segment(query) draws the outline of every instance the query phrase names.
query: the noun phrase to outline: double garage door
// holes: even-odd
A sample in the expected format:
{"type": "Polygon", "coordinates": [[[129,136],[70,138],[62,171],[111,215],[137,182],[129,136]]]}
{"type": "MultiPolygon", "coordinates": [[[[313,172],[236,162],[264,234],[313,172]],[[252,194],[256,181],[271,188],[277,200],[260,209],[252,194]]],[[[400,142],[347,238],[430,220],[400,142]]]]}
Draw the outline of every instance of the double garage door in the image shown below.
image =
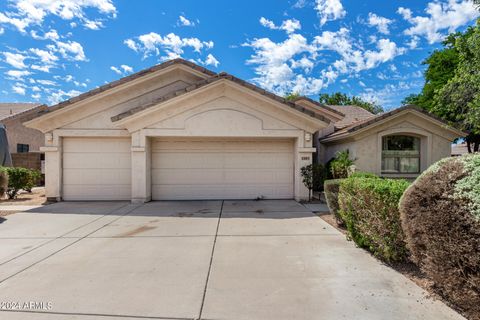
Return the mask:
{"type": "MultiPolygon", "coordinates": [[[[294,172],[293,141],[280,139],[262,140],[245,139],[241,140],[221,139],[153,139],[151,150],[151,166],[152,200],[232,199],[254,199],[260,197],[274,199],[293,199],[294,172]]],[[[63,173],[63,199],[68,200],[129,200],[131,196],[131,164],[129,139],[64,138],[63,173]]]]}

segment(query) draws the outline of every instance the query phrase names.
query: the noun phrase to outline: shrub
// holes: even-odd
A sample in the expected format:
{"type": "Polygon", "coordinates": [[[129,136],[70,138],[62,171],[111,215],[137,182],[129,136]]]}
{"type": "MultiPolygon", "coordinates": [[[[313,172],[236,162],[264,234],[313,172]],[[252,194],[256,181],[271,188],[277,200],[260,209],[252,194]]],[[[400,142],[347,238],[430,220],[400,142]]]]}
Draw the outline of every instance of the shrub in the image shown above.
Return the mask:
{"type": "Polygon", "coordinates": [[[3,197],[3,196],[7,190],[8,186],[8,175],[6,171],[1,168],[0,169],[0,198],[3,197]]]}
{"type": "Polygon", "coordinates": [[[5,167],[4,169],[8,175],[8,187],[6,192],[9,199],[14,199],[17,195],[19,190],[25,189],[30,185],[31,181],[31,170],[25,168],[17,167],[5,167]]]}
{"type": "Polygon", "coordinates": [[[340,216],[347,226],[348,236],[355,241],[358,246],[368,249],[376,256],[387,262],[395,262],[404,261],[407,257],[407,251],[401,226],[398,204],[403,193],[409,184],[406,180],[402,180],[371,178],[351,177],[340,182],[339,198],[340,216]]]}
{"type": "Polygon", "coordinates": [[[458,158],[447,158],[433,165],[419,177],[406,191],[400,203],[401,219],[406,238],[407,245],[411,252],[412,259],[434,283],[436,288],[439,293],[473,319],[480,319],[480,154],[463,156],[458,158]]]}
{"type": "Polygon", "coordinates": [[[332,180],[326,180],[324,183],[324,191],[326,202],[331,214],[333,214],[335,217],[338,225],[342,226],[344,223],[339,213],[339,208],[338,197],[341,179],[334,179],[332,180]]]}
{"type": "Polygon", "coordinates": [[[348,173],[349,167],[353,165],[355,160],[350,159],[348,150],[343,151],[337,152],[335,159],[329,163],[330,170],[331,174],[334,179],[341,179],[346,178],[348,177],[348,173]]]}
{"type": "Polygon", "coordinates": [[[326,176],[327,174],[325,166],[321,164],[313,164],[313,190],[315,191],[319,191],[323,190],[324,182],[326,180],[326,176]]]}
{"type": "Polygon", "coordinates": [[[37,185],[41,178],[41,172],[37,170],[29,170],[29,176],[28,183],[26,184],[24,189],[28,192],[31,192],[33,187],[37,186],[37,185]]]}
{"type": "Polygon", "coordinates": [[[381,178],[376,175],[372,173],[366,172],[354,172],[348,176],[351,178],[381,178]]]}
{"type": "Polygon", "coordinates": [[[311,200],[311,194],[312,190],[316,190],[316,191],[320,190],[324,180],[325,180],[325,169],[323,165],[319,164],[311,164],[301,168],[301,174],[303,179],[302,181],[309,190],[309,200],[311,200]]]}

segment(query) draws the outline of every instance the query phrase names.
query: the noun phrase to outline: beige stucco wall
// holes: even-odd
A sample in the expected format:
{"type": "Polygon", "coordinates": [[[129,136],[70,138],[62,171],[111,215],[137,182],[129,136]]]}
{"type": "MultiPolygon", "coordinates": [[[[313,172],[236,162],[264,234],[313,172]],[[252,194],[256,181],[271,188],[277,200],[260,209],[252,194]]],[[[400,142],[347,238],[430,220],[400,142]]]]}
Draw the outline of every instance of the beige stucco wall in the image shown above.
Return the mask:
{"type": "MultiPolygon", "coordinates": [[[[187,76],[173,72],[167,76],[159,77],[155,83],[158,88],[145,89],[140,86],[129,92],[120,91],[112,96],[102,98],[102,105],[99,101],[86,104],[81,108],[72,108],[70,112],[63,111],[50,121],[61,124],[46,134],[46,189],[47,197],[59,200],[62,196],[62,139],[66,137],[131,137],[132,185],[132,202],[143,202],[151,200],[151,140],[156,137],[190,137],[207,139],[218,137],[252,138],[265,139],[288,138],[294,142],[294,188],[295,200],[308,199],[308,191],[302,183],[300,168],[312,162],[312,134],[325,124],[278,102],[230,81],[218,81],[197,91],[193,94],[186,94],[151,107],[147,111],[118,122],[112,122],[110,117],[153,100],[154,98],[185,87],[190,83],[187,76]]],[[[149,81],[146,86],[152,85],[149,81]]]]}
{"type": "MultiPolygon", "coordinates": [[[[340,141],[327,143],[323,143],[324,153],[323,162],[325,163],[334,157],[337,152],[348,149],[352,159],[356,159],[355,164],[359,170],[373,173],[381,175],[381,161],[382,137],[386,135],[395,134],[404,134],[418,136],[421,140],[421,162],[420,166],[422,171],[426,169],[435,162],[443,158],[450,156],[451,144],[453,140],[453,136],[439,125],[413,113],[406,113],[356,135],[352,135],[347,139],[340,141]]],[[[400,176],[410,178],[417,176],[417,174],[406,174],[404,175],[389,175],[396,177],[400,176]]]]}
{"type": "Polygon", "coordinates": [[[31,111],[24,114],[5,119],[0,121],[6,127],[10,153],[17,153],[17,144],[29,144],[29,152],[40,152],[40,147],[44,146],[44,134],[37,130],[25,127],[22,123],[29,120],[35,115],[36,111],[31,111]]]}

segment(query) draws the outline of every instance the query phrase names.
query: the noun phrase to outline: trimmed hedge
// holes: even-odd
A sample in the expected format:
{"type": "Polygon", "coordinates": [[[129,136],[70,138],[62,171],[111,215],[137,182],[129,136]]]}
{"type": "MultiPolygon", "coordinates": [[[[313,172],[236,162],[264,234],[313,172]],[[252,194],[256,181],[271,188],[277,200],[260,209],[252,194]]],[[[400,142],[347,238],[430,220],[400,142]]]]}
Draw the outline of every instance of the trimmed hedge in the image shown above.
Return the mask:
{"type": "Polygon", "coordinates": [[[8,186],[6,192],[9,199],[15,199],[21,189],[29,191],[36,185],[41,175],[38,170],[31,170],[26,168],[18,167],[4,167],[0,169],[0,171],[5,172],[8,176],[8,186]]]}
{"type": "Polygon", "coordinates": [[[338,197],[341,179],[334,179],[332,180],[326,180],[324,183],[324,193],[327,204],[331,214],[335,216],[338,225],[345,225],[339,213],[339,208],[338,197]]]}
{"type": "Polygon", "coordinates": [[[0,198],[3,197],[3,196],[7,190],[8,186],[8,175],[4,170],[0,170],[0,198]]]}
{"type": "Polygon", "coordinates": [[[463,156],[458,158],[447,158],[435,164],[420,176],[406,191],[400,203],[401,219],[406,238],[407,245],[411,253],[412,259],[433,282],[438,292],[465,313],[470,319],[480,319],[480,154],[463,156]]]}
{"type": "Polygon", "coordinates": [[[348,236],[360,247],[365,248],[381,259],[388,262],[397,262],[406,260],[408,253],[404,240],[404,234],[401,227],[400,216],[398,205],[400,199],[403,193],[410,183],[404,180],[385,179],[365,177],[353,177],[342,180],[340,184],[339,197],[340,216],[347,226],[348,236]]]}

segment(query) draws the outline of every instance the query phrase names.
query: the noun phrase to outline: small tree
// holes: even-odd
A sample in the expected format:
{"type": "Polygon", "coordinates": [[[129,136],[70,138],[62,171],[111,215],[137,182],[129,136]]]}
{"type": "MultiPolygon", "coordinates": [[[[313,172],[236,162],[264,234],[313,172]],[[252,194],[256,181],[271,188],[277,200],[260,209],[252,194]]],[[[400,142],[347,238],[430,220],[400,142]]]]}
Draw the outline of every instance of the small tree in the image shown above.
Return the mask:
{"type": "Polygon", "coordinates": [[[341,179],[346,178],[348,177],[349,169],[354,163],[355,160],[350,159],[349,152],[350,151],[347,150],[343,151],[337,152],[335,159],[330,163],[330,171],[334,179],[341,179]]]}
{"type": "Polygon", "coordinates": [[[312,164],[311,164],[301,168],[301,173],[303,180],[304,185],[308,188],[309,192],[309,201],[311,201],[311,197],[312,191],[314,184],[314,178],[313,180],[314,173],[314,169],[312,164]]]}
{"type": "Polygon", "coordinates": [[[8,175],[6,171],[2,168],[0,166],[0,197],[1,199],[7,190],[8,186],[8,175]]]}

